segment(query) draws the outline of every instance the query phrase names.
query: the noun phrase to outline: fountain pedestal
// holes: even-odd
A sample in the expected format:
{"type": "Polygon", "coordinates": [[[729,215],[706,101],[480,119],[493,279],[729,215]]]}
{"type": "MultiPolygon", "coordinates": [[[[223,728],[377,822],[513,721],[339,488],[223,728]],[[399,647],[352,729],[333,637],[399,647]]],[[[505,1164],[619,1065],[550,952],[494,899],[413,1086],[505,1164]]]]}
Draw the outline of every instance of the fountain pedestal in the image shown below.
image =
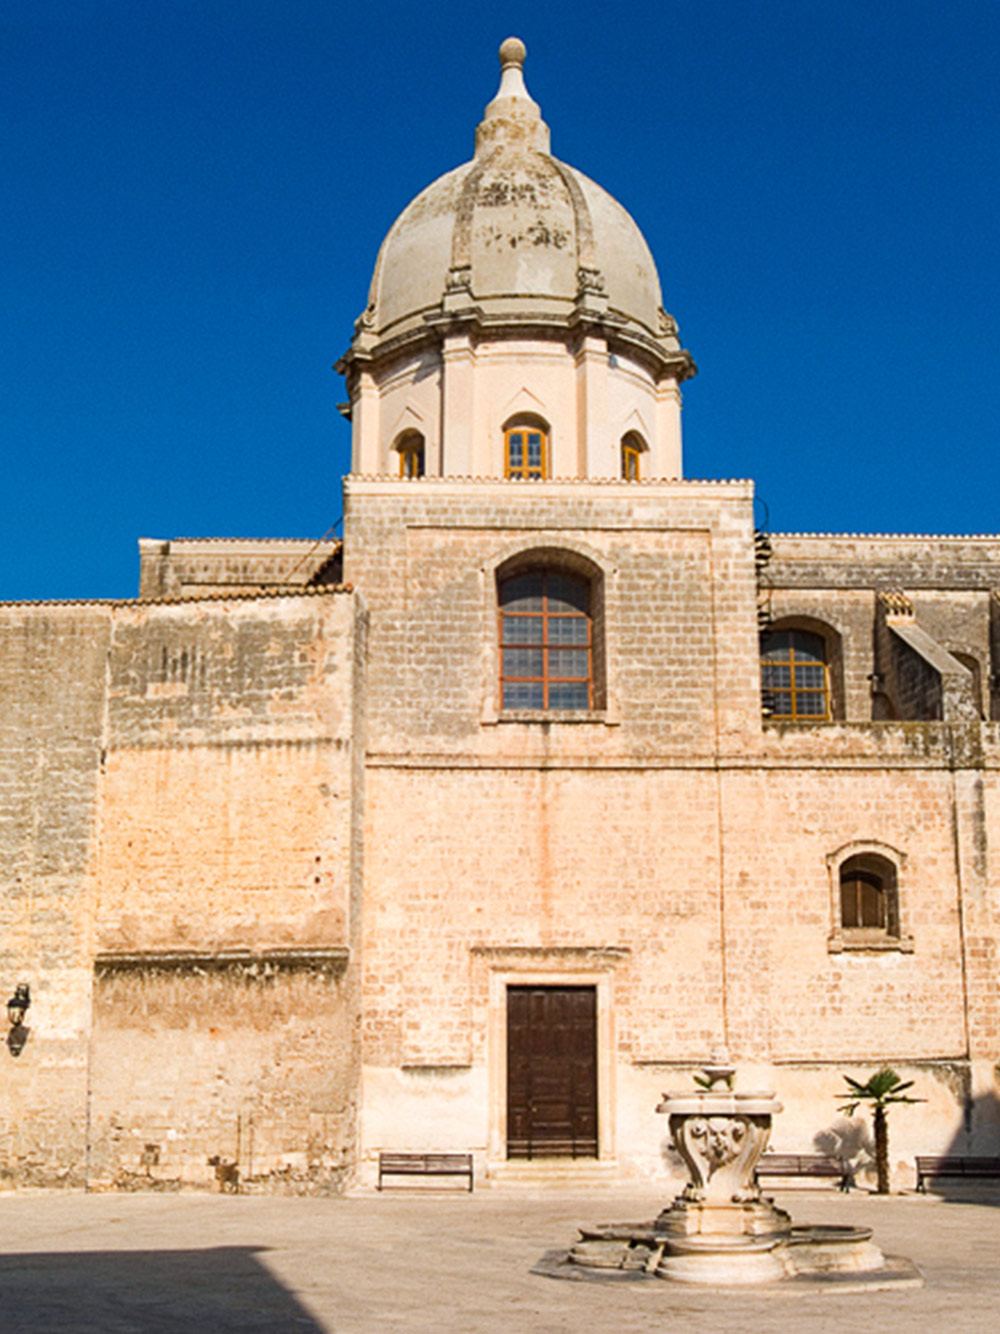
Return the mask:
{"type": "Polygon", "coordinates": [[[720,1056],[703,1070],[696,1090],[665,1094],[656,1111],[668,1115],[671,1141],[686,1163],[689,1180],[679,1195],[652,1223],[606,1225],[581,1230],[581,1239],[554,1267],[537,1270],[564,1278],[581,1269],[608,1278],[658,1278],[693,1284],[728,1286],[768,1284],[785,1280],[836,1285],[847,1291],[921,1285],[922,1279],[910,1262],[899,1258],[890,1262],[871,1241],[871,1229],[846,1226],[796,1227],[787,1213],[761,1194],[754,1172],[770,1136],[772,1118],[782,1107],[770,1092],[734,1092],[734,1070],[720,1056]]]}
{"type": "Polygon", "coordinates": [[[668,1115],[671,1140],[687,1165],[689,1180],[681,1194],[655,1219],[655,1232],[664,1239],[663,1252],[655,1271],[659,1276],[687,1282],[726,1283],[771,1282],[786,1276],[781,1256],[774,1253],[791,1231],[791,1216],[762,1197],[755,1179],[755,1168],[769,1141],[772,1119],[782,1106],[770,1092],[733,1092],[734,1068],[717,1060],[704,1069],[699,1090],[665,1094],[656,1111],[668,1115]]]}

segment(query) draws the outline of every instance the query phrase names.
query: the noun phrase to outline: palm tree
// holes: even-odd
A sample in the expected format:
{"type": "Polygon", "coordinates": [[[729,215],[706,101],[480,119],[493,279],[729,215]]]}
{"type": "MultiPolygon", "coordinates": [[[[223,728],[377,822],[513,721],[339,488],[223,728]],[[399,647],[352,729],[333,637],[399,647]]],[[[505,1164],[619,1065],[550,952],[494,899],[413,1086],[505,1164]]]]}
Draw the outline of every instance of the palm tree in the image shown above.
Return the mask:
{"type": "Polygon", "coordinates": [[[851,1117],[861,1103],[872,1105],[877,1182],[877,1193],[889,1194],[888,1109],[891,1105],[905,1103],[914,1104],[925,1100],[908,1096],[905,1091],[913,1086],[913,1081],[902,1081],[899,1075],[889,1067],[883,1067],[863,1084],[847,1075],[843,1076],[849,1087],[847,1092],[837,1095],[843,1104],[838,1110],[851,1117]]]}

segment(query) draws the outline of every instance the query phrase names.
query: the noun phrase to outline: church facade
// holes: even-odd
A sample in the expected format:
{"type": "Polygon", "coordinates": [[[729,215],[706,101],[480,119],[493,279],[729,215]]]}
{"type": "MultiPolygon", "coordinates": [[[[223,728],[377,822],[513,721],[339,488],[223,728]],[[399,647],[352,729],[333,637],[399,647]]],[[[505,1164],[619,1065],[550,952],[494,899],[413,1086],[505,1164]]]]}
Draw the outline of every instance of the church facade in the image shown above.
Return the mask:
{"type": "Polygon", "coordinates": [[[368,303],[343,360],[353,437],[342,541],[142,540],[140,594],[134,601],[0,605],[1,985],[29,987],[30,1007],[10,1025],[0,1097],[0,1177],[10,1183],[148,1189],[206,1186],[324,1192],[372,1184],[380,1151],[471,1151],[487,1184],[666,1177],[675,1169],[656,1102],[721,1047],[734,1059],[740,1083],[773,1086],[785,1107],[773,1147],[786,1152],[840,1151],[864,1166],[864,1147],[835,1111],[843,1079],[892,1064],[925,1101],[893,1126],[894,1171],[904,1185],[915,1152],[998,1152],[1000,760],[1000,538],[774,534],[755,532],[751,482],[683,479],[680,387],[696,370],[662,304],[655,264],[633,220],[601,187],[550,154],[548,129],[523,83],[524,46],[509,38],[471,161],[433,182],[398,218],[380,250],[368,303]]]}

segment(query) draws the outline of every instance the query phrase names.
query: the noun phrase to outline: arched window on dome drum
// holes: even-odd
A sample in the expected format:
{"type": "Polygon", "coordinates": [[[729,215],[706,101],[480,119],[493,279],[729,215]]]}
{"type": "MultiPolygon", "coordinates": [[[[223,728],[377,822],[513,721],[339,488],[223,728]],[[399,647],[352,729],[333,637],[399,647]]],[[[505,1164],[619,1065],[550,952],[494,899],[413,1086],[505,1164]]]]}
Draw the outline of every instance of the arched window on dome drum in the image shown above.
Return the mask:
{"type": "Polygon", "coordinates": [[[504,475],[510,479],[539,479],[547,476],[549,439],[547,429],[539,423],[521,423],[509,424],[504,431],[505,453],[504,475]]]}
{"type": "Polygon", "coordinates": [[[822,636],[802,630],[790,629],[764,633],[761,644],[762,697],[765,715],[776,720],[807,722],[821,722],[830,720],[829,672],[825,642],[822,636]]]}
{"type": "Polygon", "coordinates": [[[849,857],[840,867],[841,928],[846,931],[866,931],[894,937],[899,935],[899,923],[896,869],[891,860],[869,853],[849,857]]]}
{"type": "Polygon", "coordinates": [[[592,591],[588,580],[556,568],[528,568],[501,579],[498,586],[501,708],[505,710],[588,710],[594,708],[594,673],[592,591]]]}
{"type": "Polygon", "coordinates": [[[645,443],[637,433],[631,431],[623,437],[621,444],[621,478],[628,481],[637,481],[641,479],[641,458],[646,449],[645,443]]]}
{"type": "Polygon", "coordinates": [[[394,446],[399,456],[399,476],[405,478],[413,478],[423,476],[425,471],[425,446],[424,437],[417,431],[406,431],[397,441],[394,446]]]}

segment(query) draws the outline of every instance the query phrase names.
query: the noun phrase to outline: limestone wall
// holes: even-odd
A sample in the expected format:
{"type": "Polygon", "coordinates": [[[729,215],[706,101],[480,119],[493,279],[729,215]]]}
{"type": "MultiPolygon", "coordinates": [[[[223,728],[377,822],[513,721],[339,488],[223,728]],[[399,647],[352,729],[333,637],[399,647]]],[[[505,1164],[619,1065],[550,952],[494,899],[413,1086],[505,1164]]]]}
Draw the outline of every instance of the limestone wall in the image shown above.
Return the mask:
{"type": "MultiPolygon", "coordinates": [[[[827,583],[787,576],[771,592],[783,615],[833,628],[840,650],[838,689],[846,724],[761,724],[748,494],[737,485],[626,488],[551,484],[521,488],[430,481],[414,485],[348,481],[348,575],[364,589],[372,609],[366,823],[363,1173],[370,1173],[379,1148],[473,1149],[490,1173],[504,1172],[504,988],[521,980],[598,988],[601,1155],[617,1172],[659,1175],[675,1166],[653,1107],[665,1087],[681,1087],[714,1044],[726,1043],[747,1081],[771,1084],[787,1106],[778,1147],[806,1153],[843,1143],[862,1162],[864,1146],[835,1110],[844,1072],[861,1076],[887,1061],[915,1080],[926,1103],[898,1141],[903,1152],[995,1151],[998,1128],[994,1063],[1000,1053],[995,986],[998,880],[989,858],[996,827],[1000,732],[963,714],[957,721],[870,722],[878,585],[855,550],[849,579],[835,556],[827,583]],[[580,551],[603,571],[608,707],[589,720],[505,719],[496,704],[494,571],[512,550],[580,551]],[[840,930],[838,857],[878,847],[898,865],[899,936],[865,948],[840,930]]],[[[978,654],[988,642],[991,566],[975,543],[958,553],[974,571],[953,601],[935,587],[914,598],[939,639],[928,648],[926,690],[941,689],[940,664],[968,676],[947,654],[967,641],[978,654]]],[[[909,548],[910,572],[929,567],[924,553],[909,548]]],[[[876,552],[885,570],[900,554],[876,552]]]]}
{"type": "Polygon", "coordinates": [[[334,540],[205,538],[201,539],[139,539],[140,565],[139,598],[145,600],[191,596],[206,596],[235,589],[253,590],[288,589],[333,585],[340,581],[340,543],[334,540]]]}
{"type": "Polygon", "coordinates": [[[355,964],[364,778],[354,739],[362,737],[357,599],[337,592],[307,596],[0,610],[7,699],[2,726],[9,799],[4,811],[7,972],[32,986],[31,1035],[4,1085],[4,1169],[15,1178],[137,1186],[217,1183],[219,1172],[255,1178],[256,1185],[323,1190],[338,1187],[352,1159],[357,1077],[355,964]]]}
{"type": "Polygon", "coordinates": [[[30,985],[32,1002],[27,1018],[28,1041],[17,1057],[8,1047],[0,1048],[4,1076],[0,1083],[0,1178],[23,1183],[81,1185],[85,1175],[86,1101],[86,1051],[91,985],[89,908],[93,892],[97,844],[98,775],[106,725],[106,668],[113,612],[105,606],[0,606],[0,915],[0,1005],[4,1004],[19,981],[30,985]]]}
{"type": "Polygon", "coordinates": [[[644,746],[671,753],[713,753],[717,747],[743,749],[760,743],[760,712],[749,484],[492,483],[424,478],[414,484],[351,478],[345,481],[345,578],[362,588],[372,612],[368,689],[369,748],[376,754],[417,751],[533,760],[542,755],[594,755],[607,762],[631,756],[644,746]],[[501,716],[498,705],[496,568],[511,556],[528,551],[570,552],[602,571],[608,704],[590,719],[552,720],[544,729],[501,716]]]}
{"type": "Polygon", "coordinates": [[[995,629],[997,601],[993,591],[1000,579],[1000,539],[990,537],[820,536],[777,534],[772,539],[773,555],[762,574],[761,603],[775,624],[798,624],[826,635],[833,682],[833,717],[858,722],[895,716],[916,721],[941,716],[941,684],[923,662],[892,637],[878,614],[878,593],[901,589],[911,607],[914,624],[972,673],[971,700],[976,714],[987,719],[1000,711],[1000,660],[995,629]],[[881,677],[894,674],[898,660],[899,680],[888,684],[881,677]]]}

